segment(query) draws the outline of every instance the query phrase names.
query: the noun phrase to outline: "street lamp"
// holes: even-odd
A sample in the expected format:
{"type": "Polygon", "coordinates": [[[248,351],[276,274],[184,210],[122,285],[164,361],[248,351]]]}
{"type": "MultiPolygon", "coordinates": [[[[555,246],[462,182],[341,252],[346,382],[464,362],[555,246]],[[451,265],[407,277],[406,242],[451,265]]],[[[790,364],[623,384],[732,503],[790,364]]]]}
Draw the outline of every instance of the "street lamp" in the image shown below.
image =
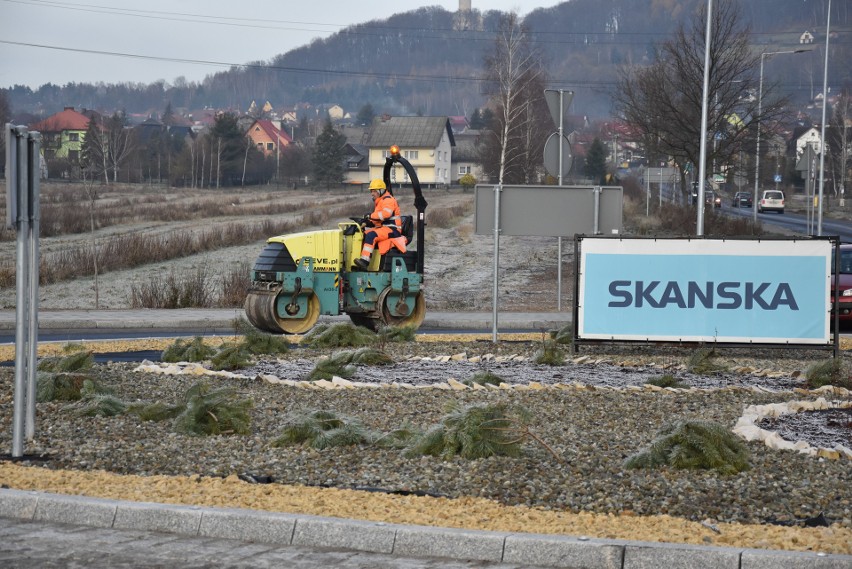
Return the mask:
{"type": "Polygon", "coordinates": [[[704,198],[706,171],[706,146],[707,128],[708,108],[709,74],[713,4],[713,0],[708,0],[707,2],[703,80],[700,146],[698,200],[697,207],[696,236],[704,236],[704,198]]]}
{"type": "Polygon", "coordinates": [[[824,188],[824,171],[825,155],[828,150],[826,143],[825,133],[826,125],[826,109],[828,104],[827,83],[829,49],[830,27],[831,0],[828,0],[825,54],[824,63],[823,102],[822,113],[821,136],[820,167],[819,172],[820,177],[819,184],[819,200],[817,232],[818,237],[822,235],[823,190],[824,188]]]}
{"type": "Polygon", "coordinates": [[[803,49],[798,49],[794,50],[789,50],[766,52],[761,53],[760,62],[760,73],[758,103],[757,130],[756,140],[757,142],[756,151],[754,189],[753,206],[753,221],[757,223],[757,215],[759,184],[760,143],[760,131],[762,116],[762,95],[763,81],[764,61],[765,57],[780,54],[785,54],[802,53],[811,50],[803,49]]]}

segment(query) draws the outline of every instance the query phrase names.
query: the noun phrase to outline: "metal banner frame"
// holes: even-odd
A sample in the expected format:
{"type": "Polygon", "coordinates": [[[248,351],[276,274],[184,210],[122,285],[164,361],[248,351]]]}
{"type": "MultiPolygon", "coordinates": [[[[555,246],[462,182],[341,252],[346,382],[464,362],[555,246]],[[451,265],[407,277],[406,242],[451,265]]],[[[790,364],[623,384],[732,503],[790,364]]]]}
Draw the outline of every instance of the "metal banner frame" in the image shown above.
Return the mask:
{"type": "MultiPolygon", "coordinates": [[[[684,346],[712,345],[722,347],[754,347],[783,349],[787,348],[829,350],[833,351],[834,357],[838,357],[840,347],[838,301],[837,295],[831,296],[831,310],[828,342],[822,343],[815,340],[814,343],[777,340],[771,341],[764,339],[757,341],[700,341],[671,339],[665,340],[616,337],[614,334],[609,338],[598,338],[580,337],[581,303],[586,301],[581,293],[581,274],[587,269],[581,261],[582,240],[590,238],[620,240],[643,240],[653,242],[664,242],[668,240],[738,242],[803,242],[826,241],[831,243],[833,251],[837,251],[841,240],[838,236],[824,237],[806,237],[793,239],[781,237],[777,238],[720,238],[716,239],[700,237],[666,238],[628,237],[612,237],[577,235],[575,239],[575,257],[577,264],[575,275],[575,292],[573,305],[574,315],[572,326],[573,330],[572,349],[575,353],[580,345],[611,344],[636,344],[684,346]]],[[[829,275],[829,279],[836,278],[840,269],[840,255],[834,255],[833,274],[829,275]]]]}

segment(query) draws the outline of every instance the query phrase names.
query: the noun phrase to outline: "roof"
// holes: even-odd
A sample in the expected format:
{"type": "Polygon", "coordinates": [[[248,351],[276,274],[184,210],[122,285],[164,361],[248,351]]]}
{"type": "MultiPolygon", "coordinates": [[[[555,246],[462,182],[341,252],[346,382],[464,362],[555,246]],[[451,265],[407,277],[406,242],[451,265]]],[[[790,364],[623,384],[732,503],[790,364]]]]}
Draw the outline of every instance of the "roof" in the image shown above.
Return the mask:
{"type": "Polygon", "coordinates": [[[289,144],[292,141],[289,135],[284,131],[277,128],[270,120],[259,119],[254,122],[252,126],[256,125],[262,129],[271,139],[276,140],[276,138],[280,139],[289,144]]]}
{"type": "Polygon", "coordinates": [[[71,130],[86,131],[89,122],[89,118],[73,109],[73,107],[66,107],[64,110],[30,126],[32,130],[49,133],[54,132],[59,132],[71,130]]]}
{"type": "Polygon", "coordinates": [[[456,146],[449,119],[445,116],[433,117],[415,117],[377,117],[373,122],[366,143],[368,147],[388,147],[396,145],[402,148],[433,148],[438,146],[444,133],[448,135],[451,146],[456,146]]]}

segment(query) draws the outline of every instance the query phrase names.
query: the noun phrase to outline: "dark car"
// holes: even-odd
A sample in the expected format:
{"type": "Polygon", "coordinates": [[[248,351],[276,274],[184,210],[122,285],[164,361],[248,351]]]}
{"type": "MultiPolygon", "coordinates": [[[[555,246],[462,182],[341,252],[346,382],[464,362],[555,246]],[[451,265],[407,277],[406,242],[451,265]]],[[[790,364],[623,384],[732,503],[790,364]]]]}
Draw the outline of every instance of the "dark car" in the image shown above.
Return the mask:
{"type": "Polygon", "coordinates": [[[835,260],[832,254],[831,267],[833,277],[831,283],[831,292],[832,300],[835,295],[838,295],[838,318],[840,322],[852,322],[852,244],[840,244],[840,275],[834,275],[835,260]]]}
{"type": "Polygon", "coordinates": [[[753,200],[752,195],[748,192],[737,192],[734,196],[732,203],[733,207],[741,208],[745,207],[750,209],[753,205],[753,200]]]}
{"type": "Polygon", "coordinates": [[[704,194],[705,200],[705,206],[711,206],[717,208],[721,207],[722,203],[721,197],[711,190],[706,190],[704,194]]]}

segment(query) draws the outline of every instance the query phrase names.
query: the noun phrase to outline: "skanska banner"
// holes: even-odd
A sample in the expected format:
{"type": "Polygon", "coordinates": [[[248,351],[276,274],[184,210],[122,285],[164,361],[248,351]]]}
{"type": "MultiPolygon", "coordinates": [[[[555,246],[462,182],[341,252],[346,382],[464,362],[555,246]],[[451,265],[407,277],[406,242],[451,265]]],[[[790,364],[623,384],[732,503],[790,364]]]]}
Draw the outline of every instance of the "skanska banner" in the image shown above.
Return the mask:
{"type": "Polygon", "coordinates": [[[830,290],[832,242],[827,240],[782,240],[636,239],[582,237],[580,243],[580,269],[577,309],[578,339],[813,344],[828,344],[830,340],[830,290]]]}

